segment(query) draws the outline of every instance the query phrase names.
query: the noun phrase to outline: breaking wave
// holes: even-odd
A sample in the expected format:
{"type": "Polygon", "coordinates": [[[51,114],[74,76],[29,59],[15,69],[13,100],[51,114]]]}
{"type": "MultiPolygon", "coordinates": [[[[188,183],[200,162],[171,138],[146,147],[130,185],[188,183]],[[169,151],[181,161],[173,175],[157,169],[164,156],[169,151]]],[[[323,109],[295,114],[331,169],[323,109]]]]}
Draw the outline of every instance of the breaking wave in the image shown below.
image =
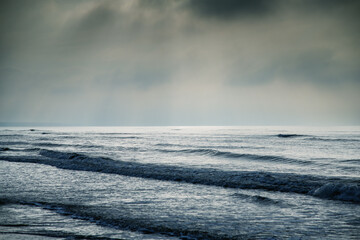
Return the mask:
{"type": "Polygon", "coordinates": [[[333,183],[328,183],[310,192],[311,194],[312,195],[317,197],[331,199],[349,201],[360,202],[360,186],[355,184],[333,183]]]}
{"type": "Polygon", "coordinates": [[[351,179],[305,175],[289,173],[285,173],[258,171],[226,171],[208,168],[198,169],[189,168],[174,166],[122,161],[103,157],[92,157],[79,153],[64,152],[41,149],[38,157],[26,157],[0,156],[0,160],[12,162],[23,162],[43,164],[53,166],[62,169],[85,171],[97,172],[149,179],[165,181],[175,181],[189,183],[232,188],[249,189],[259,189],[272,191],[289,192],[311,195],[316,197],[355,202],[359,203],[360,189],[359,190],[360,179],[351,179]]]}

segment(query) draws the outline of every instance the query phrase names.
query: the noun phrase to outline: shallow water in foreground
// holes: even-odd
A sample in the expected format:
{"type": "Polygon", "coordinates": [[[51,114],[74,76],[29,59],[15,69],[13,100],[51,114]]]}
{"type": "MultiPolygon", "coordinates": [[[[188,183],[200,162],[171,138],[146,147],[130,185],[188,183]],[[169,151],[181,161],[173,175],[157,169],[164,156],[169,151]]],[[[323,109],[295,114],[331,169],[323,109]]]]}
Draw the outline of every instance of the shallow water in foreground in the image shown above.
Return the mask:
{"type": "Polygon", "coordinates": [[[0,239],[222,239],[360,239],[360,127],[314,128],[286,127],[138,127],[94,128],[0,128],[0,239]]]}

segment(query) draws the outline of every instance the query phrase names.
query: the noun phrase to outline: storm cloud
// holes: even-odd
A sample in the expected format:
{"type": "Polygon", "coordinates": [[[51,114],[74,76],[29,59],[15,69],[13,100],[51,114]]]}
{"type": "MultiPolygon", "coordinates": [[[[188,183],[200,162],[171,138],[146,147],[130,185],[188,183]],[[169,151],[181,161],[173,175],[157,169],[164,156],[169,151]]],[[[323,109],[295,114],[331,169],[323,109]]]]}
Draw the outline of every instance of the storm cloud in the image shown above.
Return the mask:
{"type": "Polygon", "coordinates": [[[258,17],[262,15],[266,14],[273,10],[277,1],[255,0],[226,0],[222,1],[212,0],[200,0],[196,1],[189,1],[189,8],[193,10],[197,14],[201,15],[204,17],[215,17],[219,19],[229,19],[237,17],[244,17],[251,16],[258,17]]]}
{"type": "Polygon", "coordinates": [[[0,122],[7,123],[24,122],[75,125],[186,125],[319,124],[360,124],[360,47],[359,18],[360,4],[356,1],[286,1],[282,0],[266,1],[261,0],[189,1],[165,0],[151,1],[73,1],[43,0],[27,1],[16,0],[12,1],[2,1],[0,11],[0,122]]]}

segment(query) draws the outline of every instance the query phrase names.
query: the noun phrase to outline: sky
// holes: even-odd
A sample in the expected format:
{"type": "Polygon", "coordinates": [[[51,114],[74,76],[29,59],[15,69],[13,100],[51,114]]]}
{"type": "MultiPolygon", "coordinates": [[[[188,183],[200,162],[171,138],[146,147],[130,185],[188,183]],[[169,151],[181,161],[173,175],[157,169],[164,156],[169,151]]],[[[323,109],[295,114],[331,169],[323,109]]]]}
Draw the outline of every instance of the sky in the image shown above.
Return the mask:
{"type": "Polygon", "coordinates": [[[0,123],[4,125],[21,124],[92,126],[203,125],[360,125],[360,14],[360,1],[340,0],[121,0],[112,1],[104,0],[12,0],[0,2],[0,123]]]}

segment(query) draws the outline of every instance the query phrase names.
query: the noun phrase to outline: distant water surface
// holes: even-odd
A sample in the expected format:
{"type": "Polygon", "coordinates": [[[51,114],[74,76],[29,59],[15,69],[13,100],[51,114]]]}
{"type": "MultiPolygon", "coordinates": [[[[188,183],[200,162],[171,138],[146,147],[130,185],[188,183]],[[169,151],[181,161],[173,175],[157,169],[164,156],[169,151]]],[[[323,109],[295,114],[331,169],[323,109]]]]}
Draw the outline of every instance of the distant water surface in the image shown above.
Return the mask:
{"type": "Polygon", "coordinates": [[[136,127],[20,128],[0,128],[0,239],[309,239],[360,239],[360,127],[159,127],[136,127]]]}

